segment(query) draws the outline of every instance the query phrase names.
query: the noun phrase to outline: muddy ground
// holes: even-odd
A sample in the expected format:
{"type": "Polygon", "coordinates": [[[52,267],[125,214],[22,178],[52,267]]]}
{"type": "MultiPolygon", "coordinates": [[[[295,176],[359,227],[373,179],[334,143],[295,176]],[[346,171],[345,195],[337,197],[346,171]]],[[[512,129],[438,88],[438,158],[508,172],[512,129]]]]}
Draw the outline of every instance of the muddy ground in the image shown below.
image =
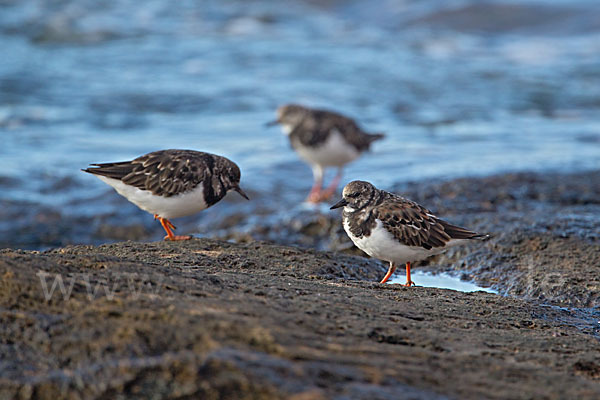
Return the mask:
{"type": "Polygon", "coordinates": [[[395,190],[421,202],[446,219],[492,235],[491,240],[457,248],[415,266],[435,273],[445,271],[496,289],[501,294],[467,293],[439,289],[376,284],[386,270],[379,262],[357,256],[340,229],[339,214],[318,210],[303,210],[296,219],[249,224],[233,207],[223,207],[222,225],[211,225],[224,239],[237,239],[240,244],[204,238],[180,243],[147,243],[125,242],[100,246],[71,246],[42,252],[7,249],[0,252],[0,398],[199,398],[374,399],[497,398],[600,399],[600,185],[597,171],[575,174],[514,174],[397,186],[395,190]],[[326,252],[257,241],[271,238],[340,251],[326,252]],[[56,278],[64,284],[64,295],[56,278]]]}
{"type": "Polygon", "coordinates": [[[263,243],[234,244],[204,238],[187,242],[122,243],[99,246],[74,246],[41,253],[6,249],[0,252],[0,398],[76,399],[81,398],[323,399],[550,398],[594,399],[600,397],[600,316],[483,292],[465,293],[442,289],[376,284],[385,270],[378,263],[360,257],[312,251],[263,243]],[[66,292],[73,286],[68,300],[58,285],[48,301],[46,296],[56,278],[61,277],[66,292]]]}

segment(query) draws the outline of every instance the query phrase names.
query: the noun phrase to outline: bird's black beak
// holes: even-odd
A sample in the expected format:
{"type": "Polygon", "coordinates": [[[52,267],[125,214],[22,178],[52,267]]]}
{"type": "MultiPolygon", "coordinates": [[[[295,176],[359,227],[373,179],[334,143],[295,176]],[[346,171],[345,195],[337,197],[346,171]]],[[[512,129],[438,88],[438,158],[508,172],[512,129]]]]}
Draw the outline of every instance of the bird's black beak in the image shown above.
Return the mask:
{"type": "Polygon", "coordinates": [[[279,122],[278,120],[273,120],[275,121],[272,121],[265,123],[266,128],[267,127],[271,127],[276,125],[280,123],[279,122]]]}
{"type": "Polygon", "coordinates": [[[332,206],[330,208],[331,210],[339,208],[347,205],[348,203],[346,199],[342,198],[342,199],[332,206]]]}
{"type": "Polygon", "coordinates": [[[246,193],[238,186],[236,187],[234,187],[233,190],[234,190],[240,194],[243,197],[247,200],[250,200],[246,193]]]}

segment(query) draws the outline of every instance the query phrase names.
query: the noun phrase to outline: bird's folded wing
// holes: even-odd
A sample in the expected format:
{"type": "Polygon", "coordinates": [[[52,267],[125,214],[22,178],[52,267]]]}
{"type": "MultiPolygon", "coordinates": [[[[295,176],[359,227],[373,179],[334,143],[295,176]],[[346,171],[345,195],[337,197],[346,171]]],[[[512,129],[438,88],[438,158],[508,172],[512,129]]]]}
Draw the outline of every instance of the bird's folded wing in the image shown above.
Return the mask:
{"type": "Polygon", "coordinates": [[[399,200],[395,199],[392,201],[386,200],[374,209],[374,217],[382,222],[384,228],[390,233],[400,242],[408,246],[421,247],[428,250],[432,248],[443,247],[454,237],[447,230],[448,227],[462,229],[451,225],[437,218],[429,211],[416,203],[406,199],[399,200]]]}
{"type": "Polygon", "coordinates": [[[187,192],[194,188],[205,179],[214,161],[209,154],[180,150],[165,150],[147,154],[131,161],[114,163],[92,164],[95,168],[89,168],[84,171],[94,174],[120,180],[124,183],[138,188],[138,189],[151,191],[153,194],[167,197],[187,192]]]}

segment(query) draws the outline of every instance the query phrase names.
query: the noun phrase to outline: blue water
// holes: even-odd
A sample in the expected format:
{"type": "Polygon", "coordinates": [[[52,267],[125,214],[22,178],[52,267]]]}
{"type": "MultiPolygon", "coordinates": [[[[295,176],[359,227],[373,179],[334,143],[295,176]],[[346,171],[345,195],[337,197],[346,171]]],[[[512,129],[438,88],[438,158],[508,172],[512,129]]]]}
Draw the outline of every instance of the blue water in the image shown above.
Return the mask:
{"type": "Polygon", "coordinates": [[[366,179],[382,187],[409,180],[477,175],[519,170],[581,170],[600,167],[600,5],[594,1],[405,1],[376,3],[367,0],[311,1],[191,1],[75,0],[44,2],[33,0],[2,0],[0,7],[0,137],[0,200],[52,207],[74,215],[113,211],[123,203],[91,202],[87,199],[113,196],[100,181],[78,171],[91,162],[126,160],[154,150],[168,148],[192,148],[226,155],[242,167],[242,185],[259,197],[286,190],[279,212],[285,213],[304,198],[312,182],[310,169],[299,161],[278,129],[264,128],[279,104],[293,102],[334,109],[355,117],[367,130],[387,132],[387,138],[346,169],[345,180],[366,179]]]}

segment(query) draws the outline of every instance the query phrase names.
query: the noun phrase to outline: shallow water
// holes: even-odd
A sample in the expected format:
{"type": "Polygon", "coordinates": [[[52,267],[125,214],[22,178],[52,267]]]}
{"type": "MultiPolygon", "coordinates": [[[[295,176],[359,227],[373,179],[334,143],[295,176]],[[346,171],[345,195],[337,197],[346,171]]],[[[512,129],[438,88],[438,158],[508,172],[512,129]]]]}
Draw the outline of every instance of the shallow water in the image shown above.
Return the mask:
{"type": "MultiPolygon", "coordinates": [[[[483,291],[491,293],[496,293],[498,292],[490,288],[481,287],[471,282],[464,281],[457,277],[445,273],[433,274],[427,272],[417,271],[411,271],[411,278],[417,286],[441,288],[444,289],[450,289],[458,291],[466,292],[483,291]]],[[[389,280],[389,283],[399,284],[403,284],[407,281],[405,275],[400,275],[394,277],[389,280]]]]}
{"type": "MultiPolygon", "coordinates": [[[[35,231],[36,218],[44,219],[52,209],[83,227],[71,241],[87,243],[97,241],[77,218],[112,214],[119,222],[136,221],[139,215],[133,206],[125,205],[100,181],[79,171],[89,163],[123,160],[162,148],[193,148],[229,156],[243,168],[242,186],[254,193],[255,202],[244,206],[244,212],[257,212],[265,204],[283,220],[304,210],[299,204],[311,186],[311,170],[299,161],[278,129],[264,128],[279,104],[294,102],[335,109],[356,117],[367,130],[387,132],[387,140],[376,143],[372,152],[346,168],[344,181],[361,178],[384,187],[410,180],[476,175],[518,170],[582,170],[600,166],[600,27],[597,1],[472,2],[431,0],[427,1],[384,2],[375,9],[368,0],[313,1],[183,1],[149,0],[142,6],[132,0],[113,0],[99,4],[94,0],[43,2],[32,0],[3,0],[0,16],[0,39],[4,55],[0,64],[0,189],[4,213],[19,215],[19,221],[35,231]]],[[[16,243],[8,224],[0,224],[1,243],[16,243]]],[[[27,247],[41,247],[54,243],[38,237],[27,247]]],[[[210,209],[201,218],[208,222],[221,214],[210,209]]]]}

